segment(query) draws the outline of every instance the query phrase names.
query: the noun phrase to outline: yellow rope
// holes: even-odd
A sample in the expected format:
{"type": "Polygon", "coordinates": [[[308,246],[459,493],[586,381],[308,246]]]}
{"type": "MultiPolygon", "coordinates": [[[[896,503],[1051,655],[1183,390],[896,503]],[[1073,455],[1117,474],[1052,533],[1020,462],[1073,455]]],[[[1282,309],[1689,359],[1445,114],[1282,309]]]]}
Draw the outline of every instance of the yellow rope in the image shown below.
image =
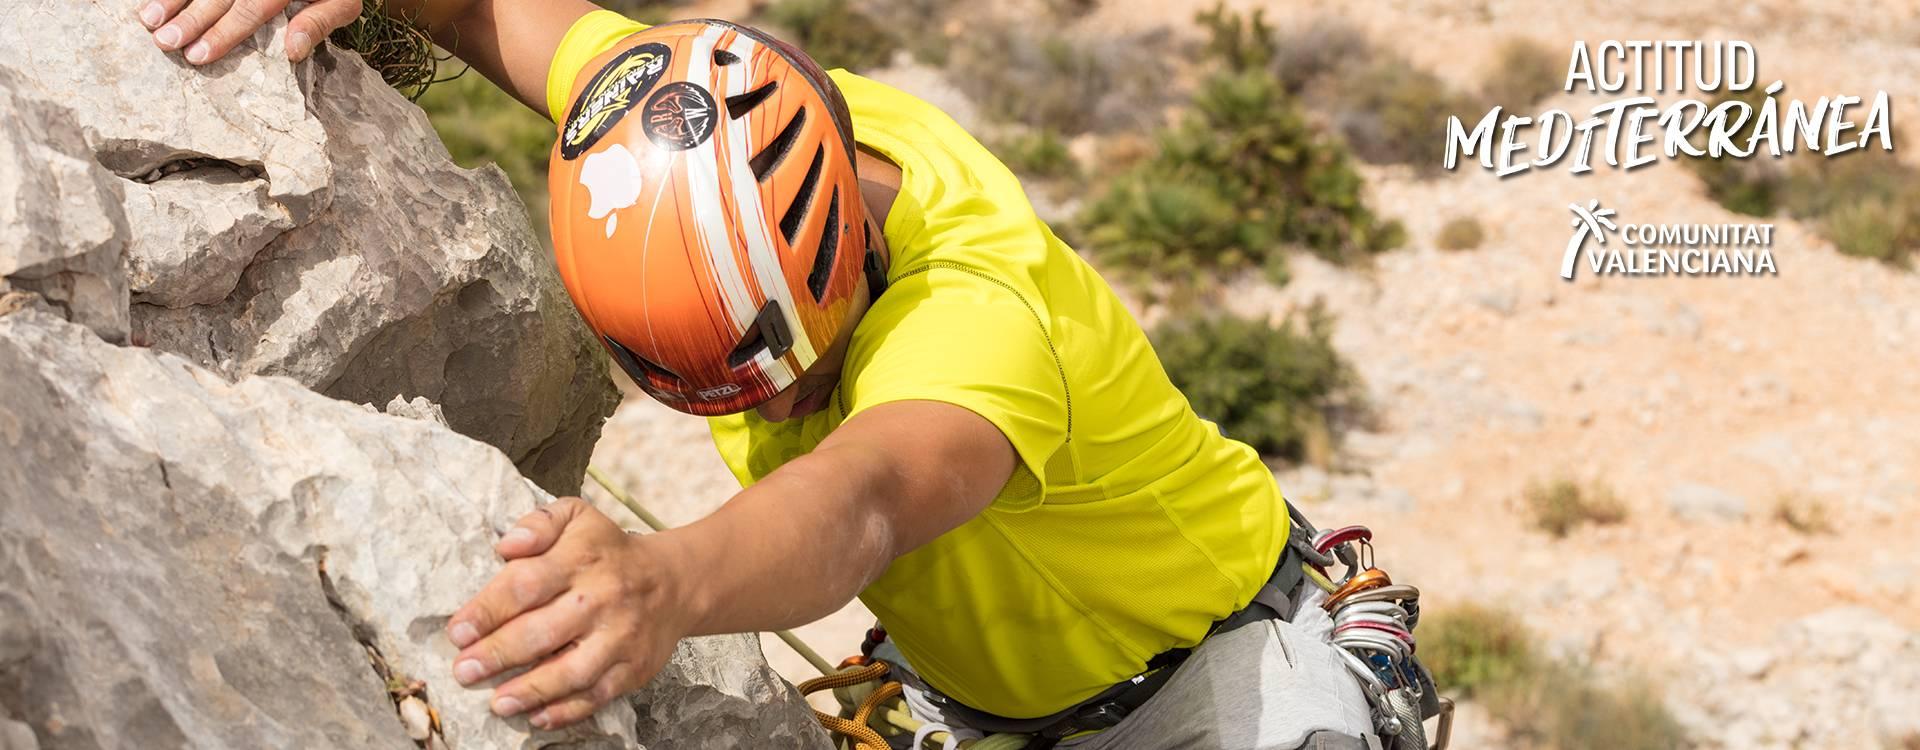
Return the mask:
{"type": "MultiPolygon", "coordinates": [[[[880,703],[901,693],[902,687],[898,681],[887,682],[861,702],[851,720],[814,710],[815,719],[828,731],[849,737],[855,741],[855,750],[886,750],[888,744],[867,722],[880,703]]],[[[875,662],[863,667],[852,668],[802,682],[797,688],[804,695],[826,689],[838,688],[884,678],[890,669],[885,662],[875,662]]]]}

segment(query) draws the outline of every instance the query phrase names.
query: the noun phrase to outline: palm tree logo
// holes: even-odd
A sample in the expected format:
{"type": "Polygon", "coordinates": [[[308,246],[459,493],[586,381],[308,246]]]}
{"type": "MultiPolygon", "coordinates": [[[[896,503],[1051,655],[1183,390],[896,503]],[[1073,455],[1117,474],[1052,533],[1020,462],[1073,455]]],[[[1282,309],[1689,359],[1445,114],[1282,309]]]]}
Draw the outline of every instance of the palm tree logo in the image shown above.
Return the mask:
{"type": "Polygon", "coordinates": [[[1616,231],[1617,227],[1611,219],[1617,212],[1612,209],[1599,209],[1598,199],[1593,199],[1584,208],[1577,203],[1568,204],[1574,215],[1570,225],[1575,229],[1564,252],[1560,276],[1564,279],[1572,279],[1576,259],[1583,244],[1588,236],[1592,236],[1597,244],[1604,245],[1606,241],[1606,231],[1616,231]]]}

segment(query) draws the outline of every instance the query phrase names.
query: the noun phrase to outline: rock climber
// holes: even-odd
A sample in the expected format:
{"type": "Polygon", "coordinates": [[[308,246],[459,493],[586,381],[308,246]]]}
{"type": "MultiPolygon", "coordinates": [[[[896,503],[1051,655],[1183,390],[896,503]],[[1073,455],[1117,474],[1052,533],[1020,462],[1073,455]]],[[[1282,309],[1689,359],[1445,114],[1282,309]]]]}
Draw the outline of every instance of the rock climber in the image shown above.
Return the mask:
{"type": "MultiPolygon", "coordinates": [[[[552,232],[558,270],[581,315],[621,369],[661,404],[708,419],[717,448],[745,488],[705,519],[660,534],[630,535],[580,499],[563,499],[525,517],[496,544],[506,567],[448,621],[457,681],[470,686],[527,667],[493,688],[492,710],[549,729],[577,722],[653,677],[682,637],[791,628],[826,616],[858,596],[877,616],[896,655],[923,691],[914,709],[955,726],[1023,726],[1066,748],[1365,748],[1377,730],[1362,688],[1329,641],[1328,625],[1292,622],[1305,592],[1292,586],[1261,617],[1255,599],[1281,566],[1291,524],[1279,487],[1257,453],[1198,417],[1167,377],[1142,330],[1104,280],[1039,220],[1012,173],[942,111],[904,92],[842,70],[824,72],[802,52],[752,28],[712,20],[645,26],[583,0],[387,0],[384,10],[422,24],[440,45],[557,126],[551,164],[552,232]]],[[[288,6],[287,0],[148,0],[135,11],[160,48],[199,66],[220,60],[288,6]]],[[[284,55],[296,61],[363,11],[360,0],[319,0],[296,10],[284,36],[284,55]]]]}

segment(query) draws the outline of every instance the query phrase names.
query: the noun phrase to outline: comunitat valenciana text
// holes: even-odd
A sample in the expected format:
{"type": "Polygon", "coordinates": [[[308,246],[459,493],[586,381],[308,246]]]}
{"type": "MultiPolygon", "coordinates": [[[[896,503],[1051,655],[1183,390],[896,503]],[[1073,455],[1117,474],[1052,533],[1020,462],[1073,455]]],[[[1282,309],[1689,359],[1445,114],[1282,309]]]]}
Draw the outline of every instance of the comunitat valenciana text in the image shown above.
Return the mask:
{"type": "Polygon", "coordinates": [[[1496,105],[1469,131],[1458,116],[1448,117],[1444,168],[1454,170],[1461,156],[1477,156],[1482,167],[1505,176],[1555,164],[1571,154],[1573,174],[1590,171],[1596,150],[1608,166],[1630,170],[1664,157],[1745,157],[1762,152],[1779,157],[1802,149],[1831,156],[1875,144],[1890,152],[1894,149],[1888,92],[1878,90],[1858,124],[1850,115],[1858,113],[1864,99],[1853,95],[1821,96],[1813,103],[1780,97],[1785,84],[1777,79],[1765,87],[1757,105],[1729,96],[1715,106],[1694,98],[1680,99],[1663,108],[1650,93],[1751,91],[1759,68],[1753,46],[1743,41],[1606,41],[1590,46],[1582,40],[1573,47],[1564,91],[1638,93],[1592,108],[1584,120],[1557,108],[1533,117],[1507,113],[1496,105]]]}

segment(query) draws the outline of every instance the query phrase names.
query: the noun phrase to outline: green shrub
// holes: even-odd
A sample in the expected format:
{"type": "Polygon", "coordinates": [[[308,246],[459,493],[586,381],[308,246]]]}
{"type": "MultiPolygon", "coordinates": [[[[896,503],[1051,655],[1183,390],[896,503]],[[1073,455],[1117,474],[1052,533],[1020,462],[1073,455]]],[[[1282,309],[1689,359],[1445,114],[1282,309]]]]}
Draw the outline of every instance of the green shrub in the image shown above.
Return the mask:
{"type": "Polygon", "coordinates": [[[1436,243],[1441,249],[1453,251],[1474,249],[1480,246],[1485,238],[1484,228],[1477,219],[1470,217],[1456,217],[1446,222],[1441,228],[1436,238],[1436,243]]]}
{"type": "Polygon", "coordinates": [[[1686,733],[1655,692],[1639,680],[1629,679],[1611,687],[1599,682],[1588,668],[1544,656],[1525,627],[1510,613],[1471,604],[1431,614],[1416,632],[1421,660],[1432,670],[1439,689],[1480,702],[1496,720],[1507,726],[1516,746],[1568,750],[1673,750],[1689,745],[1686,733]]]}
{"type": "Polygon", "coordinates": [[[1302,95],[1317,82],[1325,79],[1338,70],[1377,55],[1370,40],[1355,25],[1336,17],[1318,16],[1303,26],[1294,27],[1275,37],[1268,68],[1291,94],[1302,95]]]}
{"type": "Polygon", "coordinates": [[[1010,169],[1024,176],[1047,178],[1071,177],[1078,172],[1078,166],[1063,140],[1051,130],[1034,130],[1022,132],[996,139],[991,144],[991,149],[1010,169]]]}
{"type": "Polygon", "coordinates": [[[537,233],[546,240],[548,158],[555,136],[555,126],[508,95],[479,74],[470,72],[457,78],[434,85],[418,100],[455,162],[469,168],[492,162],[500,166],[527,205],[537,233]]]}
{"type": "Polygon", "coordinates": [[[1515,38],[1505,41],[1496,51],[1493,65],[1484,82],[1484,95],[1489,107],[1499,105],[1510,111],[1527,111],[1533,105],[1563,88],[1565,72],[1559,54],[1547,46],[1525,39],[1515,38]]]}
{"type": "Polygon", "coordinates": [[[885,66],[901,43],[888,28],[854,7],[846,0],[777,0],[762,10],[755,22],[769,26],[783,40],[795,44],[824,67],[864,70],[885,66]]]}
{"type": "Polygon", "coordinates": [[[1023,23],[980,27],[954,41],[949,51],[950,81],[993,118],[1068,135],[1104,130],[1118,124],[1137,125],[1152,106],[1144,101],[1146,76],[1121,75],[1118,65],[1119,48],[1086,44],[1045,31],[1042,25],[1023,23]]]}
{"type": "Polygon", "coordinates": [[[1110,183],[1108,190],[1089,204],[1081,218],[1090,247],[1135,268],[1172,272],[1225,271],[1270,264],[1283,243],[1299,244],[1334,262],[1353,262],[1398,245],[1405,237],[1398,223],[1379,220],[1362,202],[1362,181],[1339,144],[1316,133],[1272,77],[1260,72],[1216,77],[1205,83],[1181,124],[1160,134],[1156,153],[1110,183]]]}
{"type": "Polygon", "coordinates": [[[1276,59],[1277,47],[1273,27],[1265,22],[1265,8],[1256,8],[1249,17],[1230,11],[1222,1],[1210,9],[1199,12],[1195,19],[1208,35],[1200,52],[1209,62],[1225,66],[1228,71],[1245,73],[1265,69],[1276,59]]]}
{"type": "Polygon", "coordinates": [[[1626,518],[1626,508],[1612,491],[1603,485],[1597,483],[1584,487],[1567,478],[1550,482],[1529,484],[1522,496],[1534,526],[1556,537],[1563,537],[1579,526],[1590,523],[1603,525],[1619,523],[1626,518]]]}
{"type": "Polygon", "coordinates": [[[1875,148],[1844,153],[1833,158],[1807,163],[1792,171],[1780,192],[1787,211],[1796,218],[1810,223],[1843,254],[1875,259],[1904,267],[1911,265],[1912,254],[1920,247],[1920,171],[1899,161],[1894,154],[1875,148]]]}
{"type": "MultiPolygon", "coordinates": [[[[1694,157],[1688,163],[1705,184],[1709,195],[1730,211],[1753,216],[1771,216],[1781,210],[1810,225],[1844,254],[1874,259],[1903,267],[1910,266],[1912,253],[1920,244],[1920,171],[1902,163],[1891,153],[1875,147],[1853,150],[1830,158],[1809,154],[1789,170],[1764,157],[1694,157]]],[[[1753,90],[1724,94],[1709,105],[1715,107],[1732,99],[1756,106],[1765,97],[1761,91],[1753,90]]],[[[1731,135],[1733,142],[1744,144],[1755,128],[1751,119],[1731,135]]],[[[1704,146],[1704,136],[1696,136],[1695,146],[1704,146]]]]}
{"type": "Polygon", "coordinates": [[[1536,652],[1531,635],[1512,613],[1469,603],[1436,613],[1417,628],[1420,657],[1444,692],[1474,698],[1490,686],[1513,683],[1538,670],[1541,657],[1536,652]]]}
{"type": "Polygon", "coordinates": [[[1326,110],[1334,126],[1361,159],[1376,164],[1409,164],[1427,171],[1439,171],[1444,159],[1446,122],[1449,116],[1471,114],[1475,104],[1456,92],[1434,74],[1393,55],[1381,55],[1368,62],[1356,62],[1340,66],[1309,89],[1311,97],[1326,110]]]}
{"type": "Polygon", "coordinates": [[[1302,317],[1275,328],[1264,321],[1217,315],[1197,315],[1171,320],[1155,327],[1150,338],[1171,380],[1182,391],[1197,414],[1216,423],[1226,435],[1250,445],[1263,454],[1298,460],[1308,455],[1314,447],[1331,443],[1330,425],[1342,410],[1353,408],[1359,399],[1358,375],[1331,345],[1333,318],[1316,304],[1302,317]]]}
{"type": "Polygon", "coordinates": [[[1358,157],[1370,163],[1415,165],[1425,171],[1438,171],[1444,156],[1444,129],[1448,116],[1470,114],[1481,106],[1434,75],[1391,53],[1376,48],[1359,30],[1343,20],[1322,16],[1297,29],[1280,34],[1265,22],[1261,9],[1245,17],[1218,6],[1195,17],[1208,36],[1200,51],[1207,63],[1237,73],[1262,73],[1273,78],[1286,93],[1300,97],[1328,119],[1358,157]]]}

